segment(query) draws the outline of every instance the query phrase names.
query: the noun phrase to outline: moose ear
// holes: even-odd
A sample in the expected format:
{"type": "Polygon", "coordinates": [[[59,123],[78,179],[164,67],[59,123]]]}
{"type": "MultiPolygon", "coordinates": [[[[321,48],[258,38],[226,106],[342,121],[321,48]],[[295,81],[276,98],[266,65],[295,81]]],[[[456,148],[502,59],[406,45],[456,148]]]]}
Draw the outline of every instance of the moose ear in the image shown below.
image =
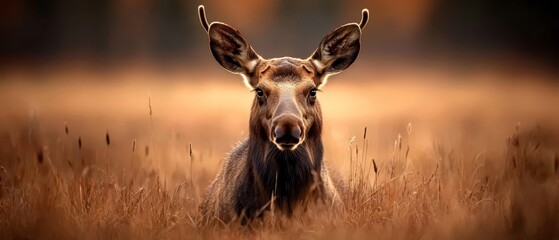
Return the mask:
{"type": "Polygon", "coordinates": [[[223,23],[215,22],[209,25],[208,34],[210,38],[210,48],[214,57],[221,66],[233,73],[242,74],[245,78],[250,76],[261,59],[257,53],[252,48],[241,34],[239,31],[223,23]]]}
{"type": "Polygon", "coordinates": [[[361,29],[359,25],[355,23],[351,23],[342,26],[336,29],[325,36],[321,42],[317,50],[312,55],[310,59],[322,79],[320,84],[324,83],[327,76],[341,72],[350,66],[356,59],[360,50],[360,45],[361,29]]]}

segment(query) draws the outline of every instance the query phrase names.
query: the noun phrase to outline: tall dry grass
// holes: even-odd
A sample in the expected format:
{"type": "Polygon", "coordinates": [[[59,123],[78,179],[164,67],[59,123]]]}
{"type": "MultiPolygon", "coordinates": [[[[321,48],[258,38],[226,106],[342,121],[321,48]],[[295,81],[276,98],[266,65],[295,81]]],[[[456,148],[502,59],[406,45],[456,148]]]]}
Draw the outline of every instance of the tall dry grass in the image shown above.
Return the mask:
{"type": "MultiPolygon", "coordinates": [[[[409,153],[413,148],[406,139],[413,133],[410,124],[408,133],[395,138],[390,158],[380,163],[367,153],[368,137],[350,139],[346,146],[350,170],[347,176],[349,188],[344,194],[345,207],[341,209],[311,208],[307,214],[290,219],[268,219],[254,226],[245,227],[234,224],[218,226],[203,226],[199,221],[198,207],[200,196],[207,185],[207,180],[193,180],[194,171],[189,170],[183,180],[170,185],[160,174],[155,166],[141,168],[139,159],[148,155],[148,150],[138,154],[135,142],[129,145],[130,164],[119,169],[107,162],[108,158],[102,154],[92,159],[82,154],[82,149],[88,146],[79,139],[70,139],[67,134],[56,148],[36,147],[24,143],[34,141],[24,137],[10,149],[3,148],[0,201],[0,226],[3,237],[15,239],[56,238],[60,239],[77,238],[97,239],[116,238],[226,238],[253,237],[274,238],[297,237],[326,238],[368,238],[372,236],[380,238],[430,238],[553,239],[559,236],[558,156],[541,142],[540,129],[525,131],[517,128],[507,140],[507,146],[502,156],[490,157],[482,153],[468,156],[435,142],[435,152],[418,162],[411,159],[409,153]]],[[[110,144],[107,136],[106,146],[96,146],[109,152],[110,144]]],[[[189,156],[192,150],[188,144],[189,156]]],[[[191,156],[187,161],[194,162],[191,156]]]]}
{"type": "MultiPolygon", "coordinates": [[[[114,95],[96,89],[92,95],[107,94],[98,101],[104,107],[97,111],[93,104],[80,106],[93,113],[66,105],[75,111],[45,107],[29,115],[7,114],[0,123],[0,237],[10,239],[96,239],[119,238],[129,239],[240,238],[358,238],[403,239],[559,239],[559,165],[556,116],[537,101],[531,102],[539,107],[501,105],[493,91],[482,88],[475,94],[476,100],[487,104],[473,107],[460,100],[467,96],[462,91],[447,93],[453,88],[444,88],[439,92],[428,92],[450,101],[450,108],[418,97],[420,88],[404,85],[422,104],[421,109],[409,110],[401,84],[393,89],[385,86],[384,91],[395,93],[394,99],[384,101],[394,107],[375,111],[346,100],[342,107],[333,105],[340,96],[324,95],[326,161],[345,178],[349,188],[343,193],[344,207],[337,209],[320,206],[310,208],[306,214],[289,219],[270,218],[249,227],[230,224],[203,227],[199,221],[198,206],[208,186],[218,170],[225,153],[234,142],[246,136],[242,115],[247,114],[249,106],[238,106],[246,112],[231,110],[231,104],[217,109],[212,101],[224,101],[228,95],[202,103],[215,108],[197,111],[194,102],[176,117],[191,124],[183,130],[166,121],[180,105],[166,106],[160,103],[175,101],[174,97],[164,98],[156,92],[138,97],[120,95],[131,88],[117,88],[114,95]],[[537,115],[542,124],[510,125],[518,116],[537,115]],[[139,109],[139,116],[119,108],[117,97],[136,99],[124,106],[139,109]],[[500,106],[504,111],[490,116],[479,114],[474,109],[493,109],[500,106]],[[366,112],[344,115],[344,107],[349,105],[366,112]],[[231,122],[206,114],[215,110],[229,117],[231,122]],[[109,116],[95,116],[94,111],[122,112],[109,116]],[[364,117],[372,115],[377,121],[364,117]],[[387,118],[387,122],[377,120],[387,118]]],[[[188,84],[186,92],[199,92],[193,99],[199,100],[201,96],[214,97],[213,87],[193,89],[188,84]]],[[[371,87],[351,94],[384,93],[371,87]]],[[[3,89],[36,91],[31,87],[7,86],[3,89]]],[[[85,96],[79,87],[71,87],[79,96],[71,99],[75,101],[85,96]]],[[[543,102],[557,97],[539,93],[543,102]]],[[[10,111],[16,112],[22,102],[15,101],[10,111]]],[[[23,98],[52,99],[51,94],[46,97],[28,96],[23,98]]],[[[358,91],[342,85],[342,92],[358,91]]],[[[63,104],[64,99],[51,102],[63,104]]]]}

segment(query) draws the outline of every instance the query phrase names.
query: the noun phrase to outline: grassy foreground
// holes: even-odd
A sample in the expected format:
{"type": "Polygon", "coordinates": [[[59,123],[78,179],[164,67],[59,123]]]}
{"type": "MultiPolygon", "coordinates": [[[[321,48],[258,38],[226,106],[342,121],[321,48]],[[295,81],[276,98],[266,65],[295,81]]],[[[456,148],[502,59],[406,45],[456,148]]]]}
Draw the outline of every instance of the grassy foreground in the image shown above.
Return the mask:
{"type": "Polygon", "coordinates": [[[549,107],[557,97],[552,89],[531,98],[521,90],[505,92],[516,97],[508,99],[484,88],[446,87],[423,89],[413,85],[350,87],[333,82],[321,97],[325,118],[326,161],[344,177],[350,190],[344,197],[345,207],[341,209],[312,208],[304,215],[289,219],[268,219],[257,225],[245,227],[235,225],[201,226],[198,207],[206,189],[217,172],[224,155],[233,143],[243,138],[251,96],[241,85],[216,92],[214,86],[175,86],[159,89],[157,84],[132,88],[97,84],[87,87],[5,85],[1,88],[2,102],[10,102],[0,123],[0,237],[8,239],[151,239],[250,238],[281,239],[289,238],[416,239],[559,239],[559,170],[557,118],[549,107]],[[537,118],[541,124],[523,124],[515,126],[515,122],[526,116],[537,118]],[[37,111],[20,110],[32,108],[28,102],[35,102],[37,111]],[[377,108],[368,108],[368,101],[377,103],[377,108]],[[449,106],[442,105],[438,99],[445,99],[449,106]],[[469,106],[471,102],[485,104],[469,106]],[[143,88],[152,90],[146,95],[143,88]],[[233,96],[238,102],[228,101],[233,96]]]}

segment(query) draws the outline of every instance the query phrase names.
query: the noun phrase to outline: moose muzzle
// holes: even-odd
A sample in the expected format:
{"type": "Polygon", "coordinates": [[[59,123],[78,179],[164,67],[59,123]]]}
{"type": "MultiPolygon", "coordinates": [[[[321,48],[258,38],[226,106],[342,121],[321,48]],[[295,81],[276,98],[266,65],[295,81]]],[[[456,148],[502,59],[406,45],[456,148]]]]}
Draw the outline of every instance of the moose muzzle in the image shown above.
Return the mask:
{"type": "Polygon", "coordinates": [[[298,145],[303,142],[305,130],[301,114],[295,101],[291,99],[284,99],[279,102],[271,123],[271,138],[272,140],[280,150],[295,150],[298,145]]]}

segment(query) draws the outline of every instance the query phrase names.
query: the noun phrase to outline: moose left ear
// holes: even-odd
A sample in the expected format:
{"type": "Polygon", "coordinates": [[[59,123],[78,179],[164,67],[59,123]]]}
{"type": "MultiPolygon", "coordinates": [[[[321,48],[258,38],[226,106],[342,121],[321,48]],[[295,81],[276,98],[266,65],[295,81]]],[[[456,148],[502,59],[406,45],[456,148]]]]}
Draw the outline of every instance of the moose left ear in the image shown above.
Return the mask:
{"type": "Polygon", "coordinates": [[[360,42],[361,30],[358,24],[354,23],[341,26],[325,36],[318,48],[311,56],[311,61],[320,75],[325,76],[338,73],[346,69],[354,62],[358,55],[360,50],[360,42]]]}
{"type": "Polygon", "coordinates": [[[210,39],[210,49],[213,56],[220,65],[232,73],[240,74],[243,78],[245,83],[248,87],[253,88],[256,83],[250,81],[251,77],[257,65],[262,59],[254,50],[240,32],[224,23],[218,22],[208,23],[204,6],[200,5],[198,9],[199,18],[202,26],[208,34],[210,39]]]}
{"type": "Polygon", "coordinates": [[[210,38],[210,48],[213,55],[220,65],[232,72],[244,75],[250,75],[258,63],[260,59],[259,55],[256,53],[239,31],[223,23],[215,22],[209,25],[208,34],[210,38]]]}

